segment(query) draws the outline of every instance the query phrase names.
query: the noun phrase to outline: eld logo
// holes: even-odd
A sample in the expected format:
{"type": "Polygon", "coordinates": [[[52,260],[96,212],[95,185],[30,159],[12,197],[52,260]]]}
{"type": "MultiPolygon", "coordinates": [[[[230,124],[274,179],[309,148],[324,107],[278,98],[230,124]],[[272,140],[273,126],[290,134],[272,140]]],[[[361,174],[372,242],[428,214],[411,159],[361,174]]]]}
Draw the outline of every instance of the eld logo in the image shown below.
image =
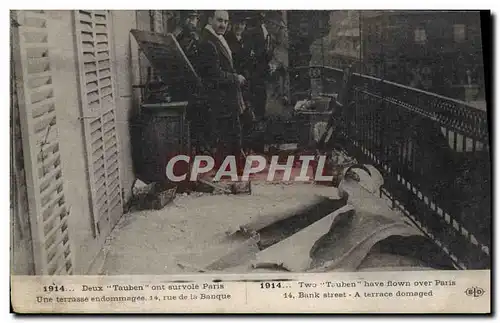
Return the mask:
{"type": "Polygon", "coordinates": [[[468,296],[475,297],[479,297],[484,295],[485,293],[484,289],[483,289],[479,287],[471,287],[465,290],[465,294],[468,296]]]}

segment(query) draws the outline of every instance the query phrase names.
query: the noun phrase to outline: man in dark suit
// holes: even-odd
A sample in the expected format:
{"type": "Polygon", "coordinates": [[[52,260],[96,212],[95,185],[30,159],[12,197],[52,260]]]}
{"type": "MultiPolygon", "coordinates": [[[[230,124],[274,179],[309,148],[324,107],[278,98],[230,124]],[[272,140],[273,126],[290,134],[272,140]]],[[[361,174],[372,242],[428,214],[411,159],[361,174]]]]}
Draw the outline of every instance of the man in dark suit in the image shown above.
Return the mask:
{"type": "Polygon", "coordinates": [[[228,11],[216,10],[208,13],[208,23],[202,31],[199,52],[199,71],[204,84],[204,96],[210,110],[212,125],[212,148],[216,149],[215,153],[216,167],[219,167],[223,159],[230,154],[237,158],[239,174],[242,170],[241,151],[241,131],[240,116],[246,108],[241,90],[246,81],[245,77],[236,72],[231,51],[224,36],[229,20],[228,11]]]}
{"type": "Polygon", "coordinates": [[[230,18],[231,23],[231,27],[224,36],[231,50],[235,69],[241,75],[245,76],[245,61],[247,58],[245,54],[242,35],[246,27],[246,21],[244,15],[238,12],[232,12],[230,18]]]}
{"type": "Polygon", "coordinates": [[[269,75],[269,64],[272,58],[271,37],[266,28],[263,21],[263,14],[259,13],[253,13],[247,20],[247,27],[243,35],[243,42],[249,56],[247,68],[249,72],[249,83],[250,91],[253,95],[251,100],[255,113],[258,118],[263,118],[265,114],[267,97],[266,82],[269,75]]]}
{"type": "MultiPolygon", "coordinates": [[[[207,148],[207,144],[205,140],[206,133],[209,133],[209,129],[205,125],[206,116],[200,104],[198,96],[198,87],[184,80],[180,80],[171,86],[172,98],[176,101],[188,101],[187,114],[187,118],[190,128],[190,143],[193,150],[197,152],[204,152],[207,148]]],[[[192,10],[184,10],[180,12],[181,26],[181,30],[177,34],[176,39],[187,58],[197,71],[198,50],[199,36],[197,30],[199,19],[199,12],[192,10]]]]}
{"type": "MultiPolygon", "coordinates": [[[[226,32],[225,37],[231,50],[235,69],[237,73],[242,75],[247,79],[249,76],[249,53],[246,49],[243,43],[243,33],[246,27],[246,16],[244,12],[234,11],[230,13],[231,28],[226,32]]],[[[252,147],[252,139],[251,137],[255,119],[255,116],[251,107],[252,94],[247,83],[242,88],[242,93],[247,109],[240,119],[242,128],[242,146],[243,150],[249,153],[252,147]]]]}
{"type": "MultiPolygon", "coordinates": [[[[243,35],[243,42],[247,56],[246,65],[249,93],[250,94],[249,101],[256,118],[257,123],[261,123],[264,121],[267,101],[267,81],[270,73],[269,64],[272,57],[271,35],[268,32],[264,24],[264,17],[262,13],[256,12],[252,12],[247,18],[247,27],[243,35]]],[[[256,138],[256,140],[252,145],[254,151],[262,153],[264,150],[264,145],[262,141],[256,138]]]]}

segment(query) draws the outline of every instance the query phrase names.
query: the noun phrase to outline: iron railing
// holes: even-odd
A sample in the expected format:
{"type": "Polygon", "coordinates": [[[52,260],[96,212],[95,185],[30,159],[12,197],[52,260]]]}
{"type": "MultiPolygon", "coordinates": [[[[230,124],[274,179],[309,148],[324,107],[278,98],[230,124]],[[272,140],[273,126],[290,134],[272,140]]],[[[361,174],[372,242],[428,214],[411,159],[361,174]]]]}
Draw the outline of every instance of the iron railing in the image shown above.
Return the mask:
{"type": "Polygon", "coordinates": [[[393,207],[399,208],[408,216],[451,257],[460,268],[467,269],[490,268],[491,228],[491,162],[487,112],[475,108],[463,102],[358,73],[344,73],[338,68],[309,67],[311,77],[320,78],[321,91],[341,93],[340,101],[344,103],[335,120],[336,134],[334,139],[360,162],[375,165],[381,172],[386,180],[382,191],[391,199],[393,207]]]}

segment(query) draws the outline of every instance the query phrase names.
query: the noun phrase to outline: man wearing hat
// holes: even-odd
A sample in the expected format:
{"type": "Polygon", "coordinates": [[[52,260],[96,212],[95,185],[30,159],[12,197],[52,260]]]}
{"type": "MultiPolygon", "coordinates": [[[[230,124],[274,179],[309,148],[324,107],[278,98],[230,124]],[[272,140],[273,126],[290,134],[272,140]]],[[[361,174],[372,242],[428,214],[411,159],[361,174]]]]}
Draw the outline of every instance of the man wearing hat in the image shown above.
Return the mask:
{"type": "Polygon", "coordinates": [[[224,36],[231,50],[235,69],[239,74],[245,75],[244,66],[245,55],[244,50],[242,35],[246,27],[246,21],[244,16],[241,12],[234,11],[230,13],[230,30],[228,30],[224,36]]]}
{"type": "MultiPolygon", "coordinates": [[[[271,37],[264,24],[264,13],[257,11],[252,11],[246,18],[247,23],[245,32],[243,34],[243,43],[248,56],[246,69],[248,70],[248,77],[250,100],[252,108],[258,121],[263,121],[265,115],[267,99],[267,80],[269,76],[269,64],[272,58],[271,37]]],[[[263,148],[263,144],[256,144],[255,150],[262,152],[263,148]]]]}
{"type": "MultiPolygon", "coordinates": [[[[230,28],[224,36],[231,50],[233,59],[234,67],[237,73],[242,75],[247,79],[249,76],[248,65],[249,57],[249,53],[246,49],[243,43],[243,33],[246,27],[246,17],[245,12],[239,11],[232,11],[230,14],[230,28]]],[[[244,114],[241,115],[242,137],[242,141],[243,149],[248,152],[251,148],[251,134],[255,117],[250,102],[251,94],[247,85],[241,87],[243,97],[245,101],[247,108],[244,114]]]]}
{"type": "Polygon", "coordinates": [[[199,12],[192,10],[184,10],[180,12],[180,16],[182,25],[182,29],[180,33],[176,37],[179,44],[183,50],[187,57],[193,65],[198,52],[199,34],[198,36],[197,30],[199,19],[199,12]]]}
{"type": "MultiPolygon", "coordinates": [[[[206,139],[210,132],[209,126],[206,125],[206,121],[209,117],[208,113],[201,103],[198,91],[193,85],[180,82],[175,87],[174,91],[179,92],[183,94],[183,99],[189,101],[187,112],[187,118],[190,123],[190,135],[192,147],[198,152],[206,151],[209,144],[206,139]]],[[[192,10],[180,10],[181,30],[176,38],[181,48],[188,59],[198,73],[200,37],[197,30],[200,17],[198,11],[192,10]]]]}

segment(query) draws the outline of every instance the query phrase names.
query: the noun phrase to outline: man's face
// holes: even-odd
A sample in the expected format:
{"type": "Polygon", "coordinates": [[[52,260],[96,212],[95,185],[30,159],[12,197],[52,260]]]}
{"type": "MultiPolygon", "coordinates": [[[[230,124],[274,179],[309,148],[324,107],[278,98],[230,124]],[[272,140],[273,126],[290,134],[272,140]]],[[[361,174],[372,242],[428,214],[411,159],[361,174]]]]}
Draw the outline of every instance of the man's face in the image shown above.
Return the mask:
{"type": "Polygon", "coordinates": [[[218,35],[222,35],[225,34],[228,24],[229,20],[229,16],[227,11],[220,10],[216,10],[212,18],[210,24],[214,30],[218,35]]]}
{"type": "Polygon", "coordinates": [[[234,26],[234,30],[236,34],[240,34],[245,30],[246,24],[244,21],[242,22],[236,23],[234,26]]]}
{"type": "Polygon", "coordinates": [[[188,17],[186,22],[188,26],[192,28],[196,28],[198,24],[199,18],[198,16],[191,16],[189,17],[188,17]]]}

